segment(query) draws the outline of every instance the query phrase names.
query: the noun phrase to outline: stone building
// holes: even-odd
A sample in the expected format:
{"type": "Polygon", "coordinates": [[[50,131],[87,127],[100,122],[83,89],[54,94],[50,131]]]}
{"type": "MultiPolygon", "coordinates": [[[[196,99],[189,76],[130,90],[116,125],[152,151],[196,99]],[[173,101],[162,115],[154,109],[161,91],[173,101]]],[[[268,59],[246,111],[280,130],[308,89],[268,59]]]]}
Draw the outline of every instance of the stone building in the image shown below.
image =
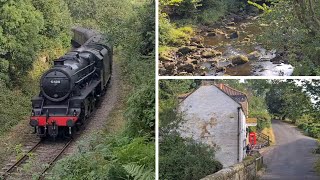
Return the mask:
{"type": "Polygon", "coordinates": [[[207,144],[217,149],[215,155],[217,160],[218,160],[222,163],[224,167],[227,167],[242,161],[246,154],[246,145],[247,143],[246,138],[247,134],[246,129],[247,129],[246,120],[248,113],[248,104],[247,95],[224,84],[213,85],[210,83],[202,85],[196,90],[182,99],[179,106],[179,111],[183,113],[184,121],[180,124],[179,131],[182,137],[189,137],[207,144]]]}

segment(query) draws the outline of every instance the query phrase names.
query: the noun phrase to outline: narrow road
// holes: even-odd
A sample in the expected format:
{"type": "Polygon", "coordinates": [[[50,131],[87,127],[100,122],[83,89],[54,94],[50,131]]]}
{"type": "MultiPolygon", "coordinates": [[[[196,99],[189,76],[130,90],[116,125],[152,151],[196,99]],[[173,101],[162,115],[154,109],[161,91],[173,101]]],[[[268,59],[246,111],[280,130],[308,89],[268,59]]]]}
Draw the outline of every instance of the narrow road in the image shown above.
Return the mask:
{"type": "Polygon", "coordinates": [[[315,139],[305,136],[300,132],[299,132],[295,126],[275,120],[273,120],[272,125],[274,132],[276,140],[276,145],[261,153],[264,157],[264,162],[267,166],[266,172],[261,179],[266,180],[278,179],[285,180],[319,180],[320,178],[315,172],[313,168],[315,162],[318,157],[311,152],[317,147],[317,142],[315,139]]]}

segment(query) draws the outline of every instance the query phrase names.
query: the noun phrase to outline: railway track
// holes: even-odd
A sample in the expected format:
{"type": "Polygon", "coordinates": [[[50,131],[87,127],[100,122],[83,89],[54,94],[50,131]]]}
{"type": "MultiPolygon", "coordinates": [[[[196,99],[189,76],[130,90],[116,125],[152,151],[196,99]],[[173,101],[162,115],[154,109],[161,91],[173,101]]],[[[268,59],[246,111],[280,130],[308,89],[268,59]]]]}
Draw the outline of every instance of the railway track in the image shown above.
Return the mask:
{"type": "Polygon", "coordinates": [[[37,180],[44,179],[47,172],[69,146],[74,139],[68,140],[63,140],[52,142],[44,140],[40,140],[32,146],[29,145],[29,150],[25,150],[22,157],[15,162],[10,163],[6,167],[2,169],[5,172],[2,172],[2,176],[0,176],[0,180],[6,180],[29,179],[39,179],[37,180]]]}

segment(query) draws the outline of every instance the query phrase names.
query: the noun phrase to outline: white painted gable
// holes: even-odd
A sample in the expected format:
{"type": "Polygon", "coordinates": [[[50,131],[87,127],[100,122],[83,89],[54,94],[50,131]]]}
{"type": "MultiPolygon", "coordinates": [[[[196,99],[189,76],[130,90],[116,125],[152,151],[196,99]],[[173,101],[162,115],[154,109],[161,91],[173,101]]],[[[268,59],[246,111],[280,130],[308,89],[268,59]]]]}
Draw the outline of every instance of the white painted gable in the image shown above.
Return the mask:
{"type": "Polygon", "coordinates": [[[181,124],[179,130],[182,137],[191,137],[196,140],[207,144],[213,147],[217,150],[216,157],[225,167],[232,165],[238,162],[238,148],[240,157],[239,161],[241,161],[245,155],[244,151],[245,143],[245,117],[243,111],[240,109],[241,132],[240,147],[238,147],[238,107],[242,107],[230,97],[216,87],[217,86],[202,86],[190,95],[183,101],[180,104],[179,111],[183,112],[184,120],[181,124]]]}

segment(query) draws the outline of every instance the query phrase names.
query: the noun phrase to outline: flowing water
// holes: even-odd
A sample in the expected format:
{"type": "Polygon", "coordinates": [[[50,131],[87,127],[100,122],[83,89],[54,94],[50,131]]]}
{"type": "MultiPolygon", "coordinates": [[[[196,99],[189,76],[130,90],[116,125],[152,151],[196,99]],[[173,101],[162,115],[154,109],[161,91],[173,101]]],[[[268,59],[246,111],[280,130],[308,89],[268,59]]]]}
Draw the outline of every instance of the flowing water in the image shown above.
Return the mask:
{"type": "Polygon", "coordinates": [[[224,26],[216,28],[223,33],[218,33],[214,36],[208,35],[208,31],[202,31],[201,34],[204,38],[204,46],[214,46],[218,50],[223,53],[221,57],[217,57],[218,59],[218,66],[222,67],[226,67],[225,72],[221,72],[217,73],[211,66],[211,64],[207,62],[203,62],[202,66],[206,67],[207,71],[207,75],[221,75],[244,76],[288,76],[292,75],[294,68],[291,64],[286,64],[287,60],[286,59],[282,59],[278,61],[271,62],[270,60],[274,59],[277,55],[276,50],[267,51],[262,45],[255,42],[255,38],[263,32],[263,28],[268,25],[255,23],[257,18],[255,17],[251,17],[241,22],[232,24],[229,26],[224,26]],[[232,62],[228,61],[229,57],[239,55],[243,55],[247,56],[253,52],[257,54],[256,58],[244,64],[235,66],[227,66],[232,62]],[[227,38],[229,34],[238,30],[238,37],[233,39],[227,38]]]}

